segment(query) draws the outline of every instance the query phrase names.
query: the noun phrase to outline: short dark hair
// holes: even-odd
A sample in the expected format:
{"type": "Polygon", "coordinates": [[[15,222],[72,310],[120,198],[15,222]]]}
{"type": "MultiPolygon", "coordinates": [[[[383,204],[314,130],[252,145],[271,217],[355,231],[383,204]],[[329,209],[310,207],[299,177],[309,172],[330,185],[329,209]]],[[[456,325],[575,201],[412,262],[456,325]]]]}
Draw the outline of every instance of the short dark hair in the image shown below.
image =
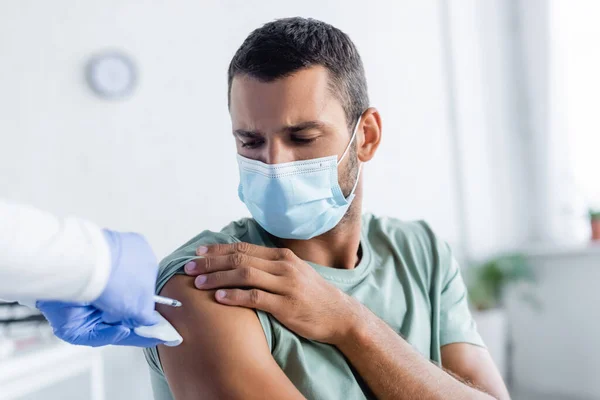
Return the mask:
{"type": "Polygon", "coordinates": [[[235,54],[229,66],[228,75],[228,100],[230,105],[231,88],[233,79],[236,75],[246,75],[264,82],[269,82],[292,75],[299,70],[313,66],[324,66],[329,72],[331,89],[341,102],[345,112],[348,125],[352,126],[369,106],[366,78],[362,61],[356,47],[347,34],[324,22],[308,18],[295,17],[275,20],[255,30],[249,35],[235,54]]]}

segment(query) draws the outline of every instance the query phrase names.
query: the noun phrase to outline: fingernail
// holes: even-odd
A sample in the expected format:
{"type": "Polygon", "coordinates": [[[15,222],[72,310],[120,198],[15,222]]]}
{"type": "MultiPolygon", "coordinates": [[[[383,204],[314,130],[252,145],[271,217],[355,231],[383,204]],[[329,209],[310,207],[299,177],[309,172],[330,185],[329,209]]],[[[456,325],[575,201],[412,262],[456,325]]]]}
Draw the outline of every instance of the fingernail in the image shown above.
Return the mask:
{"type": "Polygon", "coordinates": [[[206,275],[200,275],[196,278],[195,282],[196,286],[197,286],[201,285],[205,283],[207,279],[206,275]]]}
{"type": "Polygon", "coordinates": [[[198,246],[196,253],[197,255],[201,255],[207,253],[208,251],[208,247],[204,246],[200,246],[199,248],[198,246]]]}
{"type": "Polygon", "coordinates": [[[186,263],[184,267],[184,270],[188,273],[190,273],[194,271],[196,267],[196,263],[193,261],[189,261],[191,262],[186,263]]]}
{"type": "Polygon", "coordinates": [[[226,291],[224,290],[219,290],[216,292],[216,296],[218,299],[222,299],[226,297],[226,291]]]}

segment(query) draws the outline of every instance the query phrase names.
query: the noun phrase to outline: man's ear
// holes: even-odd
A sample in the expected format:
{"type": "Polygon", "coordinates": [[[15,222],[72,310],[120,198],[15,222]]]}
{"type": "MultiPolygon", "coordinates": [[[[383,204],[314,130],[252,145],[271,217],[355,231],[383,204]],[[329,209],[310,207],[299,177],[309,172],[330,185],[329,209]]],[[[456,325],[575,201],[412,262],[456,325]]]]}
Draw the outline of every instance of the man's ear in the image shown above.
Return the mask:
{"type": "Polygon", "coordinates": [[[380,115],[376,108],[370,107],[363,114],[361,124],[357,133],[358,137],[357,155],[360,162],[367,162],[371,160],[380,144],[382,131],[382,124],[380,115]]]}

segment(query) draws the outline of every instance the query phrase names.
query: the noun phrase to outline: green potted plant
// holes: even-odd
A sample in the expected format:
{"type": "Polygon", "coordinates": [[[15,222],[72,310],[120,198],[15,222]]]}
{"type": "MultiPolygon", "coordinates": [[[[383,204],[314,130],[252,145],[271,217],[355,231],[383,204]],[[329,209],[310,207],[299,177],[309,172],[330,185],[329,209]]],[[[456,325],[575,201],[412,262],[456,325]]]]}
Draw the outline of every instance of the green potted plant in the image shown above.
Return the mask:
{"type": "MultiPolygon", "coordinates": [[[[478,330],[503,376],[506,377],[507,367],[508,332],[507,321],[507,314],[504,304],[504,297],[507,286],[533,282],[534,278],[533,272],[524,254],[514,253],[516,254],[503,254],[471,267],[467,276],[469,299],[473,309],[473,316],[478,326],[478,330]]],[[[519,293],[525,300],[536,305],[533,295],[527,290],[521,290],[514,293],[519,293]]],[[[520,289],[524,288],[520,285],[520,289]]]]}
{"type": "Polygon", "coordinates": [[[592,240],[595,241],[600,241],[600,209],[590,209],[589,212],[592,234],[592,240]]]}

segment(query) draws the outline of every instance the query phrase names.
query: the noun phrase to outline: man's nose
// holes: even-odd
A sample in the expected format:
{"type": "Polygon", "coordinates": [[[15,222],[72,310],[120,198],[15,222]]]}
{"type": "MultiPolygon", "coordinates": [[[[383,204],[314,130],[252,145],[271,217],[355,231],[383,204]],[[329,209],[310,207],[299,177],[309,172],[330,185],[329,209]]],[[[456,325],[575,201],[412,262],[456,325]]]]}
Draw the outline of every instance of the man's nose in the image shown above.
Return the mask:
{"type": "Polygon", "coordinates": [[[295,161],[293,151],[280,140],[272,140],[267,144],[263,162],[267,164],[277,164],[295,161]]]}

